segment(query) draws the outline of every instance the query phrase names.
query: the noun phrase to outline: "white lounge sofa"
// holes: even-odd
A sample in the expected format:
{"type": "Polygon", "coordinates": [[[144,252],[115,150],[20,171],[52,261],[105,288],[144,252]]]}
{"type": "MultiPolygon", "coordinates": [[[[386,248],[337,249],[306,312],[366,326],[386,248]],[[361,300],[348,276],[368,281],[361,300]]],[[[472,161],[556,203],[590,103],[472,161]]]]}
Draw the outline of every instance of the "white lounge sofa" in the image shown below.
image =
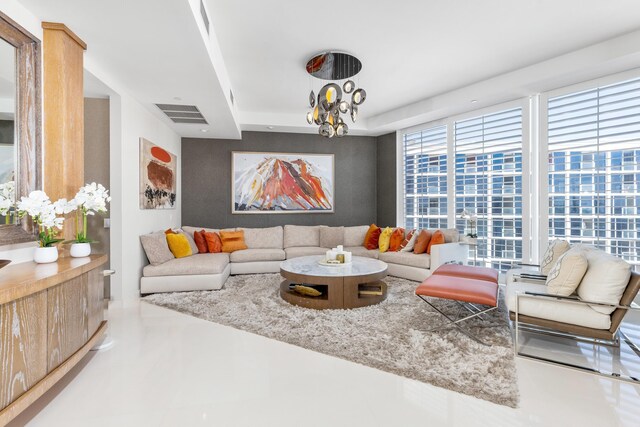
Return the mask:
{"type": "MultiPolygon", "coordinates": [[[[355,256],[362,256],[380,259],[388,264],[388,274],[394,276],[416,281],[422,281],[430,275],[432,270],[447,262],[465,263],[467,259],[468,247],[458,244],[460,234],[454,229],[444,230],[446,243],[432,246],[431,254],[415,254],[411,252],[389,252],[381,253],[377,250],[369,250],[362,246],[369,226],[339,227],[286,225],[266,228],[237,228],[243,230],[248,249],[230,253],[208,254],[198,254],[184,258],[174,259],[159,265],[148,265],[144,267],[141,282],[141,294],[162,292],[221,289],[230,274],[279,273],[282,260],[309,255],[323,255],[330,248],[342,245],[355,256]]],[[[185,226],[182,228],[188,235],[193,236],[194,231],[201,231],[202,227],[185,226]]],[[[220,231],[213,229],[203,228],[208,231],[220,231]]]]}

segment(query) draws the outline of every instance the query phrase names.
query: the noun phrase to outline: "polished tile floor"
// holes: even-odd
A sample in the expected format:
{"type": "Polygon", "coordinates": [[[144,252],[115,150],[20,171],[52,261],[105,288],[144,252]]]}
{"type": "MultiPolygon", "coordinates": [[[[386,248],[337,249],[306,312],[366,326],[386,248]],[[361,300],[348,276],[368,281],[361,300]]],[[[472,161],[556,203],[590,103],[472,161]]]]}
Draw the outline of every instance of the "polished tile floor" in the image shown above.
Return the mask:
{"type": "Polygon", "coordinates": [[[640,419],[640,386],[523,359],[517,360],[521,400],[519,409],[512,409],[283,343],[195,318],[142,302],[127,304],[111,304],[108,315],[114,347],[87,355],[82,367],[75,370],[10,426],[119,426],[279,426],[394,426],[593,426],[637,426],[640,419]]]}

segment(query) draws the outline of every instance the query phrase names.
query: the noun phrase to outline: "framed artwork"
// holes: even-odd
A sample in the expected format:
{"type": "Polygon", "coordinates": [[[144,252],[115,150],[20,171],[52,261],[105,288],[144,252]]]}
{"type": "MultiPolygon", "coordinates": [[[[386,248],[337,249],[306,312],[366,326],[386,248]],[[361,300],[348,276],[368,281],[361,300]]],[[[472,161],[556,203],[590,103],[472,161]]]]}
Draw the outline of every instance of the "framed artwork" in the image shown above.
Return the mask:
{"type": "Polygon", "coordinates": [[[304,154],[260,152],[232,152],[232,214],[299,213],[334,213],[334,154],[304,154]]]}
{"type": "Polygon", "coordinates": [[[141,209],[174,209],[176,204],[176,187],[177,157],[173,154],[154,144],[144,138],[140,138],[140,193],[139,197],[141,209]]]}

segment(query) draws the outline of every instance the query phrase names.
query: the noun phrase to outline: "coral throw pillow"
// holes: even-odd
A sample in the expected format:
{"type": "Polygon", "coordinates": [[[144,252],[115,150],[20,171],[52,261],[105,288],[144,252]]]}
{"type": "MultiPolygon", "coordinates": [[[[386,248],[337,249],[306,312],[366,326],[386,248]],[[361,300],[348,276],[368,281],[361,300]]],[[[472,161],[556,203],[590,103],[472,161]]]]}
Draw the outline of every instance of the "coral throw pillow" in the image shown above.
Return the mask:
{"type": "Polygon", "coordinates": [[[199,253],[206,253],[208,252],[208,248],[205,236],[205,230],[200,230],[202,231],[195,231],[194,234],[194,239],[199,253]]]}
{"type": "Polygon", "coordinates": [[[429,244],[432,238],[432,233],[427,230],[422,230],[418,236],[415,242],[414,249],[414,254],[421,254],[426,252],[429,244]]]}
{"type": "Polygon", "coordinates": [[[391,235],[389,247],[388,251],[392,251],[394,252],[399,251],[404,240],[405,236],[405,230],[402,228],[396,228],[391,235]]]}
{"type": "Polygon", "coordinates": [[[431,249],[433,245],[444,244],[445,242],[445,237],[444,233],[440,230],[437,230],[433,235],[427,247],[427,254],[431,254],[431,249]]]}
{"type": "Polygon", "coordinates": [[[363,245],[366,249],[371,250],[378,249],[379,245],[379,238],[381,233],[381,229],[374,224],[371,224],[368,231],[367,231],[363,245]]]}
{"type": "Polygon", "coordinates": [[[213,253],[218,253],[222,252],[222,244],[220,236],[215,232],[205,232],[204,235],[206,241],[208,252],[213,253]]]}
{"type": "Polygon", "coordinates": [[[176,258],[180,258],[190,256],[192,255],[192,251],[188,240],[185,235],[174,233],[167,233],[166,236],[167,242],[170,250],[176,258]]]}
{"type": "Polygon", "coordinates": [[[235,231],[229,232],[221,231],[220,236],[222,244],[222,252],[229,253],[236,251],[241,250],[247,249],[244,239],[244,231],[240,230],[241,231],[235,231]]]}
{"type": "Polygon", "coordinates": [[[393,232],[393,229],[386,227],[381,233],[379,239],[379,251],[382,253],[386,252],[389,249],[391,236],[393,232]]]}

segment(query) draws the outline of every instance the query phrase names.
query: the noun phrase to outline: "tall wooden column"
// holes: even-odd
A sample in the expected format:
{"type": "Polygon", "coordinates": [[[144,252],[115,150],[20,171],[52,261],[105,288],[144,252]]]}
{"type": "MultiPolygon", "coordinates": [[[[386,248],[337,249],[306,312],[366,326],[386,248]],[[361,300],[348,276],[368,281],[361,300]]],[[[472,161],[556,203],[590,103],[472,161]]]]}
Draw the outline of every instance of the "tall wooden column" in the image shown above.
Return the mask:
{"type": "MultiPolygon", "coordinates": [[[[62,198],[72,199],[80,186],[84,185],[84,103],[83,80],[83,55],[87,45],[64,24],[43,22],[43,87],[44,131],[43,182],[44,190],[53,201],[62,198]]],[[[75,221],[72,216],[64,222],[64,239],[72,239],[76,233],[75,221]]]]}

